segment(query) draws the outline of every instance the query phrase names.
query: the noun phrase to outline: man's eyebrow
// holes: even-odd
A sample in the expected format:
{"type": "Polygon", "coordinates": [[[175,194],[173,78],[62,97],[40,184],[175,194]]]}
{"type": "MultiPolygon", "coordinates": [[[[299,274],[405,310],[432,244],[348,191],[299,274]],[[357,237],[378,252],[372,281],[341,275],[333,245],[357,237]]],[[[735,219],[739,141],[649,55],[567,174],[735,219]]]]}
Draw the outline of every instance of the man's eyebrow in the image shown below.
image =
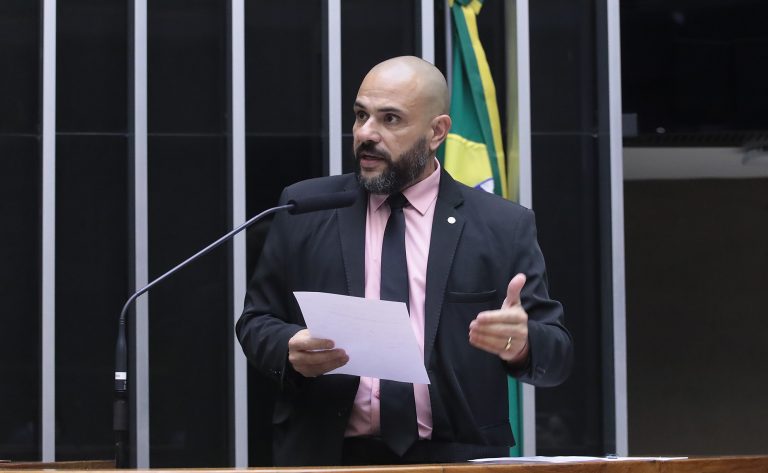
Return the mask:
{"type": "MultiPolygon", "coordinates": [[[[404,110],[397,107],[391,106],[385,106],[387,107],[382,107],[375,110],[375,112],[380,113],[392,113],[403,114],[404,110]]],[[[358,109],[367,110],[367,108],[364,104],[359,101],[355,101],[353,108],[358,109]]]]}
{"type": "Polygon", "coordinates": [[[379,109],[377,109],[377,112],[384,113],[393,113],[402,114],[403,110],[396,107],[390,107],[392,106],[388,107],[383,107],[379,109]]]}

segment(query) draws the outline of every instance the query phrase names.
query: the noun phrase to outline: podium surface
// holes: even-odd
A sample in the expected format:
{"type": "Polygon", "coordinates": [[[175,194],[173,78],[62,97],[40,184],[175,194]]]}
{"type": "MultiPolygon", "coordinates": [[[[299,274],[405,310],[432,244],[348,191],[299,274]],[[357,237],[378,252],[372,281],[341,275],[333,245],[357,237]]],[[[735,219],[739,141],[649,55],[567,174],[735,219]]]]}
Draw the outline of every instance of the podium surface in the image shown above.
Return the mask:
{"type": "MultiPolygon", "coordinates": [[[[448,464],[389,466],[327,467],[253,468],[228,468],[204,469],[182,468],[157,470],[166,473],[177,473],[198,471],[208,473],[214,472],[231,473],[521,473],[525,472],[536,473],[768,473],[768,456],[736,456],[732,457],[706,457],[675,460],[637,460],[615,461],[595,461],[561,464],[526,463],[522,464],[474,464],[470,463],[448,464]]],[[[79,471],[92,473],[97,472],[114,472],[122,470],[106,469],[100,466],[111,462],[95,463],[83,462],[78,469],[76,462],[57,463],[0,463],[0,471],[11,470],[41,473],[60,470],[70,473],[79,471]]],[[[145,469],[143,470],[129,470],[136,472],[151,472],[156,470],[145,469]]]]}

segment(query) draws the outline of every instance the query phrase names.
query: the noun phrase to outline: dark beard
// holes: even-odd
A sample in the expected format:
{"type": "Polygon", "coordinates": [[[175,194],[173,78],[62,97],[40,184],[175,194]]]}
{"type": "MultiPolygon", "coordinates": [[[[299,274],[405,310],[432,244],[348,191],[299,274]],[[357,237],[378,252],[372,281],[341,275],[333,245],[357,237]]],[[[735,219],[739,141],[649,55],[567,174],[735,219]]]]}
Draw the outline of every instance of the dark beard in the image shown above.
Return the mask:
{"type": "Polygon", "coordinates": [[[393,161],[388,154],[375,150],[375,144],[368,142],[361,144],[354,152],[357,165],[356,174],[359,184],[370,193],[388,195],[402,190],[420,178],[425,168],[429,158],[429,150],[426,138],[422,137],[410,148],[400,155],[398,161],[393,161]],[[388,167],[377,176],[368,178],[361,176],[359,161],[360,153],[365,151],[374,154],[384,160],[388,167]]]}

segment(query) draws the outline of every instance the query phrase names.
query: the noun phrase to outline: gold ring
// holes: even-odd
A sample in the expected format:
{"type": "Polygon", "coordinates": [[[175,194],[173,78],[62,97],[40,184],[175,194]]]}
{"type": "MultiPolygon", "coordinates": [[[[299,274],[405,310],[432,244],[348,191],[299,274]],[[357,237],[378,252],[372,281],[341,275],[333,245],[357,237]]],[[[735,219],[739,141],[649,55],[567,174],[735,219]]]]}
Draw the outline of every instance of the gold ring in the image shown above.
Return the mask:
{"type": "Polygon", "coordinates": [[[513,337],[510,336],[508,339],[504,348],[504,351],[509,351],[511,347],[512,343],[513,337]]]}

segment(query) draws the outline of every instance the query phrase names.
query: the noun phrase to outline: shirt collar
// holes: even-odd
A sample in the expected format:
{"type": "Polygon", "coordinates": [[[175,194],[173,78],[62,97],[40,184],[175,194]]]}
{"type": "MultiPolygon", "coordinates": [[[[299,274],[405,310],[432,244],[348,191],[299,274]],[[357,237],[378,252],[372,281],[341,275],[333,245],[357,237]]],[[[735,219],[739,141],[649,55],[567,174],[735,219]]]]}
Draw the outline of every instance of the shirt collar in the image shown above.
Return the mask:
{"type": "MultiPolygon", "coordinates": [[[[434,157],[436,169],[424,179],[413,185],[408,187],[402,191],[404,196],[408,199],[409,204],[419,212],[423,216],[435,200],[437,196],[439,188],[441,167],[439,161],[434,157]]],[[[388,195],[378,194],[369,194],[369,204],[376,212],[388,197],[388,195]]]]}

